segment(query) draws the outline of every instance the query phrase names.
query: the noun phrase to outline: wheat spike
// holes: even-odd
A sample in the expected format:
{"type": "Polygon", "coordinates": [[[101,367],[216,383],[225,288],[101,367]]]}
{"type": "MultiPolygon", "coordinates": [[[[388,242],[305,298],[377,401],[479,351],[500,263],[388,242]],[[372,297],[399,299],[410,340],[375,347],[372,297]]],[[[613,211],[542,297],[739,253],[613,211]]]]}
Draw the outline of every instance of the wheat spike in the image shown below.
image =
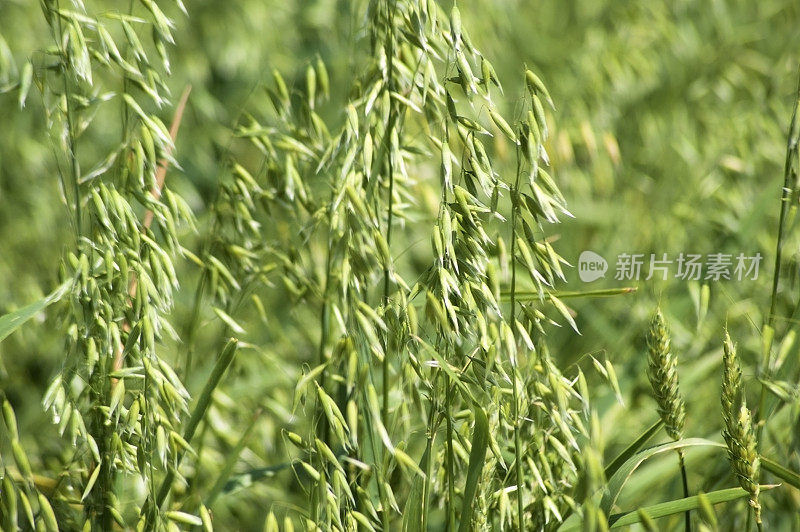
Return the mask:
{"type": "Polygon", "coordinates": [[[723,434],[728,450],[729,459],[740,485],[750,494],[749,503],[754,510],[756,522],[761,524],[761,509],[758,499],[760,489],[759,482],[760,461],[757,451],[757,445],[750,412],[746,405],[743,389],[741,371],[736,356],[736,349],[726,330],[724,345],[724,365],[722,395],[721,401],[725,426],[723,430],[723,434]]]}
{"type": "Polygon", "coordinates": [[[663,421],[668,435],[674,440],[680,440],[683,434],[685,418],[685,405],[679,389],[679,383],[677,369],[677,358],[671,353],[669,331],[661,310],[657,308],[652,318],[647,336],[648,352],[648,375],[657,405],[659,414],[663,421]]]}

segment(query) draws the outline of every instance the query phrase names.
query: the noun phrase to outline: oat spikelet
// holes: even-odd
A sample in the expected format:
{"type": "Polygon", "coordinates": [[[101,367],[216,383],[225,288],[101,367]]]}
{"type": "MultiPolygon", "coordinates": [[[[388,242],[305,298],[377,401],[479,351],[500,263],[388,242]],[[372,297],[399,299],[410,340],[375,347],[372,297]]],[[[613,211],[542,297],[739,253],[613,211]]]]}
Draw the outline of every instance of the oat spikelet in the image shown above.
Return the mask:
{"type": "Polygon", "coordinates": [[[728,450],[729,460],[741,487],[750,494],[749,503],[754,510],[756,522],[761,524],[761,508],[758,499],[760,489],[759,484],[760,461],[758,456],[756,440],[751,418],[751,414],[746,405],[743,389],[741,371],[737,360],[735,347],[726,331],[724,343],[724,367],[722,393],[721,401],[725,426],[723,434],[728,450]]]}
{"type": "Polygon", "coordinates": [[[657,308],[652,318],[647,336],[648,352],[648,375],[657,405],[659,414],[663,421],[668,435],[674,440],[680,440],[683,434],[685,418],[685,407],[683,399],[680,393],[677,369],[677,358],[671,353],[669,333],[666,323],[661,311],[657,308]]]}

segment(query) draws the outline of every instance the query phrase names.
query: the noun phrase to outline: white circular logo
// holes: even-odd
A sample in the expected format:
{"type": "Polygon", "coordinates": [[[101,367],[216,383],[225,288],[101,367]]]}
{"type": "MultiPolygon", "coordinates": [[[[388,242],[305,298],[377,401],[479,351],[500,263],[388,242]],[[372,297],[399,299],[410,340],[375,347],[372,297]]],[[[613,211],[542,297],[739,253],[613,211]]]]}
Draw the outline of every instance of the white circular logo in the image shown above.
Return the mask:
{"type": "Polygon", "coordinates": [[[601,255],[589,250],[585,250],[580,254],[578,264],[578,271],[581,281],[586,282],[591,282],[603,277],[608,269],[608,263],[601,255]]]}

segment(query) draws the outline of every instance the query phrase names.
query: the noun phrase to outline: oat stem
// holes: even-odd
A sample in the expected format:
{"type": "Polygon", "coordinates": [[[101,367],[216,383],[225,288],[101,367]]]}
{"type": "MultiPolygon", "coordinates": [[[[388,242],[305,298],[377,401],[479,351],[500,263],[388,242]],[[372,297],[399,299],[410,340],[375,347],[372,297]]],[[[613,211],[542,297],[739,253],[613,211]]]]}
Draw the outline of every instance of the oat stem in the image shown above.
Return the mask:
{"type": "MultiPolygon", "coordinates": [[[[332,265],[333,231],[330,227],[331,213],[331,206],[334,199],[334,187],[331,183],[331,191],[327,209],[327,215],[329,224],[326,249],[324,283],[322,290],[322,303],[319,316],[320,338],[318,348],[318,364],[323,366],[328,360],[326,351],[329,340],[330,328],[330,307],[331,287],[332,265]]],[[[324,412],[319,403],[319,398],[315,398],[315,415],[321,425],[320,432],[323,442],[327,445],[330,441],[330,426],[324,412]]],[[[319,386],[325,390],[328,368],[324,368],[321,372],[319,378],[319,386]]]]}
{"type": "MultiPolygon", "coordinates": [[[[394,212],[394,193],[395,177],[392,144],[392,136],[398,120],[399,111],[397,104],[391,104],[389,116],[384,134],[384,143],[386,147],[386,162],[389,181],[387,195],[387,212],[386,245],[391,250],[392,228],[394,212]]],[[[385,45],[388,64],[388,89],[391,93],[396,91],[396,84],[394,72],[394,58],[395,54],[394,35],[394,23],[396,7],[396,0],[386,0],[387,18],[387,33],[385,45]]],[[[383,392],[382,397],[382,416],[384,424],[388,427],[389,395],[390,390],[389,383],[389,351],[388,330],[385,336],[384,357],[382,363],[383,392]]],[[[383,279],[383,299],[384,311],[388,310],[388,304],[390,288],[390,263],[388,257],[384,266],[383,279]]]]}
{"type": "Polygon", "coordinates": [[[422,531],[427,530],[429,501],[433,461],[432,456],[433,450],[433,446],[440,421],[437,396],[437,387],[439,379],[438,369],[432,380],[431,394],[426,436],[426,444],[424,456],[424,472],[426,476],[424,480],[423,489],[421,514],[422,518],[422,531]]]}
{"type": "MultiPolygon", "coordinates": [[[[677,450],[678,454],[682,480],[683,494],[684,498],[689,498],[689,490],[688,485],[687,472],[685,464],[685,453],[682,448],[677,450]]],[[[684,515],[685,515],[685,532],[691,532],[691,516],[690,511],[686,511],[684,515]]]]}
{"type": "Polygon", "coordinates": [[[73,186],[76,234],[78,241],[82,235],[82,220],[80,190],[80,170],[77,152],[77,139],[75,133],[71,90],[67,75],[71,66],[70,54],[64,46],[61,38],[63,34],[61,18],[58,13],[60,9],[60,0],[56,0],[56,16],[57,20],[58,36],[56,44],[59,48],[61,59],[63,87],[65,98],[65,112],[67,123],[68,156],[70,160],[70,167],[73,186]]]}
{"type": "Polygon", "coordinates": [[[449,376],[445,376],[445,388],[446,388],[444,413],[446,422],[446,470],[448,497],[447,500],[447,531],[455,531],[455,457],[453,447],[453,441],[455,437],[453,430],[452,415],[451,407],[453,399],[452,394],[454,385],[451,385],[449,376]]]}
{"type": "MultiPolygon", "coordinates": [[[[516,354],[511,363],[512,397],[512,407],[514,444],[516,490],[515,494],[518,514],[517,530],[521,532],[523,528],[523,487],[524,481],[522,471],[522,459],[520,427],[519,396],[517,371],[518,359],[516,354]]],[[[512,207],[511,236],[511,276],[510,299],[510,325],[515,332],[514,337],[516,342],[516,329],[515,325],[516,307],[516,285],[517,261],[516,257],[517,227],[517,219],[519,215],[519,186],[521,169],[519,147],[516,151],[516,177],[510,192],[512,207]]]]}

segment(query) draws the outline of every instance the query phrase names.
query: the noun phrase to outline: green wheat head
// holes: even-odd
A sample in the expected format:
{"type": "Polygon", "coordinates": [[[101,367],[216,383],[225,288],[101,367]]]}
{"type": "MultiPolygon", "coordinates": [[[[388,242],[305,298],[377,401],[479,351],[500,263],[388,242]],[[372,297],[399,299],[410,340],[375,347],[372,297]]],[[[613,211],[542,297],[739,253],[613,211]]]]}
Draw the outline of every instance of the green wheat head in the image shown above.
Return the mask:
{"type": "Polygon", "coordinates": [[[750,494],[749,504],[754,509],[757,524],[761,522],[761,507],[758,501],[760,488],[759,483],[760,462],[757,450],[757,445],[750,412],[746,404],[742,382],[741,370],[737,360],[735,347],[726,331],[724,343],[724,362],[722,394],[721,398],[724,422],[723,436],[727,445],[730,463],[742,488],[750,494]]]}
{"type": "Polygon", "coordinates": [[[648,352],[648,375],[657,405],[659,414],[670,437],[676,440],[681,439],[684,430],[685,416],[685,405],[679,389],[679,383],[677,369],[677,358],[671,353],[669,332],[664,317],[658,308],[652,318],[647,336],[648,352]]]}

